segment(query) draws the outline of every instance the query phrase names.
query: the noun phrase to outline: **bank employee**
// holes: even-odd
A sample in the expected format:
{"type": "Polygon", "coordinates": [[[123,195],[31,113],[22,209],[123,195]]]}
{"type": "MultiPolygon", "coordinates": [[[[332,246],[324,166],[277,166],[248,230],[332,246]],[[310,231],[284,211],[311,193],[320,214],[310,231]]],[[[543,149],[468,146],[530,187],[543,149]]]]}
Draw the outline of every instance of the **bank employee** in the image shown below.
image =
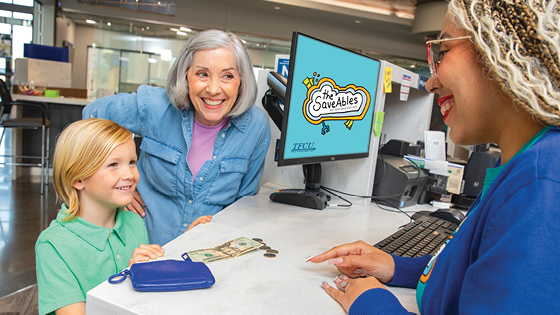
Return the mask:
{"type": "Polygon", "coordinates": [[[138,167],[140,175],[135,201],[128,208],[145,218],[150,242],[163,245],[183,233],[194,219],[204,215],[213,215],[243,196],[253,195],[259,190],[259,182],[264,169],[264,161],[270,142],[270,129],[268,119],[264,111],[254,106],[257,90],[252,64],[245,46],[234,34],[216,30],[206,30],[192,36],[183,47],[168,76],[166,89],[143,85],[134,93],[128,94],[124,93],[99,99],[86,107],[83,112],[83,118],[95,117],[113,120],[142,138],[138,167]]]}
{"type": "Polygon", "coordinates": [[[533,1],[451,0],[439,39],[427,42],[431,78],[425,83],[429,91],[438,94],[438,100],[445,122],[450,128],[450,138],[455,144],[470,145],[495,142],[501,148],[501,159],[495,168],[488,169],[482,191],[469,210],[467,216],[451,237],[435,255],[414,258],[393,256],[363,242],[342,245],[311,259],[314,264],[328,260],[345,274],[335,281],[337,287],[324,283],[327,293],[339,302],[349,314],[404,314],[408,313],[383,284],[417,288],[416,297],[421,314],[555,314],[560,309],[559,240],[557,233],[560,217],[558,213],[558,198],[560,190],[560,163],[556,162],[560,153],[560,44],[560,5],[557,1],[537,0],[533,1]]]}

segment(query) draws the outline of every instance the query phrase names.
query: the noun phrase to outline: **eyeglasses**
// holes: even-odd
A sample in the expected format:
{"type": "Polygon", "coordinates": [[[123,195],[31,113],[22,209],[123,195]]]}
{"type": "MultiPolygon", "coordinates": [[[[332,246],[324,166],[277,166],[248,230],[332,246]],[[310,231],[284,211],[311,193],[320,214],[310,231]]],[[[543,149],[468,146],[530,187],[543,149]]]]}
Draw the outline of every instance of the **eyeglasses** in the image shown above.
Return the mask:
{"type": "Polygon", "coordinates": [[[430,69],[431,75],[435,78],[437,78],[438,70],[444,54],[440,50],[440,43],[450,41],[464,39],[470,39],[472,36],[464,36],[460,37],[452,38],[447,38],[435,40],[426,40],[427,54],[428,64],[430,69]]]}

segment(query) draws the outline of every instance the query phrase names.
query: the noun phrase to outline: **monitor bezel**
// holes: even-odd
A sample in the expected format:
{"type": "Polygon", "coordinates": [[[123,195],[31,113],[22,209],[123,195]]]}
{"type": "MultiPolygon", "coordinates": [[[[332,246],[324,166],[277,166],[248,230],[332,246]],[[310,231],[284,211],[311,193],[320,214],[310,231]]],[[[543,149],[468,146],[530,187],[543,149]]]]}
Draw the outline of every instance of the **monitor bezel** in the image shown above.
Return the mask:
{"type": "MultiPolygon", "coordinates": [[[[348,160],[354,159],[367,158],[371,149],[371,138],[373,135],[374,119],[375,113],[371,114],[370,134],[367,152],[335,155],[329,155],[310,157],[287,159],[284,158],[284,153],[288,120],[290,108],[291,96],[293,81],[293,75],[295,66],[297,61],[296,56],[297,42],[300,35],[338,48],[378,62],[381,62],[374,58],[356,52],[351,50],[297,31],[292,33],[292,39],[290,53],[289,69],[285,97],[284,112],[282,122],[281,136],[278,143],[277,160],[278,166],[300,165],[310,164],[333,161],[348,160]]],[[[375,111],[375,102],[378,96],[373,94],[372,99],[371,110],[375,111]]]]}

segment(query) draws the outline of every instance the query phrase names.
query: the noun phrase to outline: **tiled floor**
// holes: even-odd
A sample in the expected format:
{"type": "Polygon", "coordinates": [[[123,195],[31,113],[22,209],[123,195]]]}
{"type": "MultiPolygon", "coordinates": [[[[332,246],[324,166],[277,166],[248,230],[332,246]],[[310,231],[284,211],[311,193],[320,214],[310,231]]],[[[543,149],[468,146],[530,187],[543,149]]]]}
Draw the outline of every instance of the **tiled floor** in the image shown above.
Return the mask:
{"type": "MultiPolygon", "coordinates": [[[[11,166],[0,165],[0,298],[23,288],[36,284],[35,259],[34,245],[40,233],[56,216],[59,205],[57,204],[52,183],[48,186],[45,194],[41,197],[39,177],[23,176],[14,181],[11,180],[11,166]]],[[[6,147],[3,140],[0,149],[0,155],[11,152],[9,141],[6,147]]],[[[11,135],[7,135],[9,140],[11,135]]],[[[0,162],[4,158],[0,157],[0,162]]]]}

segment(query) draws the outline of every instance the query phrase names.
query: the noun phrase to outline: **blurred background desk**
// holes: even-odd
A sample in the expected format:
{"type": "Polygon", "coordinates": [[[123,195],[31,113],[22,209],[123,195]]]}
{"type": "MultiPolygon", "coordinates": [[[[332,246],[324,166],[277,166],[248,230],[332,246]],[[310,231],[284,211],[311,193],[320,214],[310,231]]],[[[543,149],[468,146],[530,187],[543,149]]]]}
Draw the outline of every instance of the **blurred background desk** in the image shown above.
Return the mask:
{"type": "MultiPolygon", "coordinates": [[[[28,101],[32,101],[43,102],[48,104],[59,105],[65,105],[86,106],[93,101],[85,98],[72,98],[66,97],[52,98],[41,96],[37,96],[18,94],[12,94],[12,100],[28,101]]],[[[81,119],[81,112],[80,117],[81,119]]]]}
{"type": "MultiPolygon", "coordinates": [[[[49,167],[52,167],[52,159],[57,136],[67,125],[77,120],[81,120],[83,108],[93,101],[85,98],[50,98],[42,96],[37,96],[18,94],[12,94],[13,101],[27,101],[42,102],[47,104],[50,112],[51,117],[50,144],[50,156],[49,167]]],[[[13,134],[12,139],[12,150],[16,155],[39,156],[41,152],[41,133],[34,130],[22,130],[13,134]]],[[[21,117],[21,115],[32,117],[34,115],[24,111],[28,109],[18,108],[17,116],[21,117]]],[[[12,173],[12,179],[17,178],[21,173],[21,167],[16,167],[12,173]]],[[[31,163],[36,161],[27,161],[31,163]]],[[[39,170],[34,168],[30,170],[39,170]]]]}
{"type": "MultiPolygon", "coordinates": [[[[261,238],[268,246],[279,251],[276,258],[264,258],[265,251],[257,250],[233,259],[208,264],[217,282],[212,287],[200,290],[169,292],[137,292],[132,288],[130,279],[118,284],[105,282],[88,292],[86,306],[88,315],[105,314],[345,314],[344,309],[322,289],[322,280],[334,286],[334,279],[338,274],[336,267],[324,263],[316,264],[305,262],[306,257],[319,254],[337,245],[362,240],[370,244],[374,244],[395,231],[400,226],[411,220],[402,213],[382,210],[376,205],[363,206],[355,205],[350,208],[328,208],[321,211],[275,203],[269,201],[269,194],[281,187],[267,182],[256,196],[244,197],[214,216],[211,223],[200,225],[165,245],[165,259],[180,259],[182,253],[193,250],[211,248],[238,237],[261,238]]],[[[408,310],[418,314],[414,289],[388,287],[408,310]]],[[[419,205],[403,209],[407,211],[434,210],[430,205],[419,205]]]]}

